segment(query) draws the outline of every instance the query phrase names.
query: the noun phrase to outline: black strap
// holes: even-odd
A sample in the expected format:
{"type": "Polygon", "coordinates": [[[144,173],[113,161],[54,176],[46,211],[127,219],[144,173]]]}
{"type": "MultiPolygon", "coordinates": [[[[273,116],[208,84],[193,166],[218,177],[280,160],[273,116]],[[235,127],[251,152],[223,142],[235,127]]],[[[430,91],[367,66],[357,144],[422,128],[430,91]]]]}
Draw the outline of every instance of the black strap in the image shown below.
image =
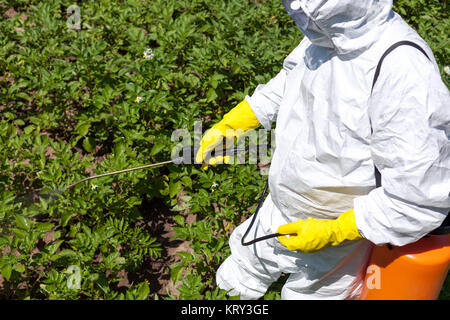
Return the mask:
{"type": "Polygon", "coordinates": [[[430,60],[429,56],[427,54],[424,49],[415,43],[410,41],[400,41],[396,43],[395,43],[387,49],[381,57],[379,61],[377,66],[372,84],[371,92],[373,92],[373,89],[377,80],[379,76],[382,63],[386,56],[395,49],[400,46],[405,45],[411,46],[419,50],[420,51],[430,60]]]}
{"type": "MultiPolygon", "coordinates": [[[[381,68],[383,61],[388,54],[398,47],[404,45],[412,46],[420,51],[430,60],[429,56],[427,54],[424,49],[415,43],[410,41],[400,41],[396,43],[395,43],[388,48],[381,57],[377,65],[371,88],[371,95],[373,91],[373,89],[379,76],[381,68]]],[[[375,174],[376,186],[377,188],[381,186],[381,174],[375,165],[375,174]]]]}

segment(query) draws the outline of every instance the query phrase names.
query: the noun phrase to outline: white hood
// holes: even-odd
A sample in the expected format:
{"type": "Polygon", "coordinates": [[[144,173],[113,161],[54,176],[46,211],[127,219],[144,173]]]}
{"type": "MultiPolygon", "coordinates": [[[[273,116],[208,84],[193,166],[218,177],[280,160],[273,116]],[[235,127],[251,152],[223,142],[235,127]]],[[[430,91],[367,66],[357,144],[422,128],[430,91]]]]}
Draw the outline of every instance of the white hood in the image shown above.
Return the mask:
{"type": "Polygon", "coordinates": [[[299,1],[301,9],[311,20],[306,29],[301,24],[296,21],[300,29],[309,39],[313,43],[323,47],[323,38],[319,43],[314,40],[318,32],[321,32],[330,42],[336,51],[340,54],[344,54],[367,49],[374,42],[378,39],[378,36],[384,26],[385,22],[393,16],[392,7],[392,0],[288,0],[283,2],[290,16],[294,18],[292,12],[289,8],[290,3],[297,2],[297,7],[299,1]]]}

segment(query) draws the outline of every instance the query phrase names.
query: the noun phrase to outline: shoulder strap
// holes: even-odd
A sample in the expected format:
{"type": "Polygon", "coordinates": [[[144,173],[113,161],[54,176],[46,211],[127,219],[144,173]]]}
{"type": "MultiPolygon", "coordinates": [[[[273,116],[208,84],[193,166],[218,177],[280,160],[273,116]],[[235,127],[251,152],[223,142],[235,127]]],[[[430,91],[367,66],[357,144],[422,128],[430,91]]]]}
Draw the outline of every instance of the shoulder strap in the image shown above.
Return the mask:
{"type": "MultiPolygon", "coordinates": [[[[381,57],[377,65],[371,88],[371,94],[373,91],[373,89],[379,76],[382,63],[386,56],[395,49],[400,46],[405,45],[411,46],[419,50],[420,51],[430,60],[429,56],[427,54],[424,49],[417,44],[413,42],[404,40],[406,41],[400,41],[395,43],[388,48],[381,57]]],[[[375,171],[376,187],[380,187],[381,185],[381,174],[377,168],[375,166],[375,171]]]]}
{"type": "Polygon", "coordinates": [[[387,49],[381,57],[378,63],[373,80],[372,84],[371,93],[379,76],[382,63],[386,56],[395,49],[400,46],[404,45],[408,45],[413,47],[419,50],[420,51],[430,60],[429,56],[427,54],[424,49],[415,43],[410,41],[400,41],[396,43],[395,43],[387,49]]]}

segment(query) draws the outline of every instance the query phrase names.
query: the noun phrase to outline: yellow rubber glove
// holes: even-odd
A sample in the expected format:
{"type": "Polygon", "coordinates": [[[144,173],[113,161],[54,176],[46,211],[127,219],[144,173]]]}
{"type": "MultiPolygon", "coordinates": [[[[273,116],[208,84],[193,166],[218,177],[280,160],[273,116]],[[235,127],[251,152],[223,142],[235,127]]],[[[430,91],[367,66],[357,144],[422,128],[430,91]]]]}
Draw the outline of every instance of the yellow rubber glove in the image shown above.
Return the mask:
{"type": "MultiPolygon", "coordinates": [[[[223,119],[208,130],[202,138],[200,148],[196,156],[196,162],[200,163],[204,162],[209,153],[222,143],[224,138],[228,140],[240,137],[248,130],[255,129],[261,125],[246,100],[244,100],[231,110],[231,111],[224,115],[223,119]]],[[[208,159],[208,163],[212,165],[223,162],[224,164],[229,162],[229,156],[216,156],[218,157],[208,159]]],[[[207,164],[203,164],[203,168],[207,168],[207,164]]]]}
{"type": "Polygon", "coordinates": [[[277,237],[281,244],[291,250],[296,250],[304,252],[315,252],[329,247],[338,245],[349,240],[358,240],[363,238],[357,229],[355,219],[355,215],[353,210],[349,210],[340,215],[336,220],[326,220],[309,218],[305,220],[299,220],[295,222],[283,225],[278,228],[277,233],[284,234],[297,234],[295,235],[277,237]]]}

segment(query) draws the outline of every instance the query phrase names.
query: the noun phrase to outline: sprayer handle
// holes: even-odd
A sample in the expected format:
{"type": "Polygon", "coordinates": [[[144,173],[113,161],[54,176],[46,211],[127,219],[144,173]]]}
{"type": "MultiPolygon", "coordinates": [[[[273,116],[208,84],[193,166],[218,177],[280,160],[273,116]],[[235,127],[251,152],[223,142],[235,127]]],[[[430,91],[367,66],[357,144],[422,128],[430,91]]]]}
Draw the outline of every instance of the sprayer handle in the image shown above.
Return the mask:
{"type": "MultiPolygon", "coordinates": [[[[198,148],[189,145],[182,148],[182,156],[172,159],[173,163],[178,164],[193,164],[196,168],[200,168],[201,164],[196,163],[196,156],[198,148]]],[[[251,147],[239,148],[233,148],[225,149],[217,151],[213,150],[209,156],[204,160],[208,161],[211,157],[212,158],[223,155],[234,156],[241,152],[246,152],[252,149],[256,149],[260,146],[249,146],[251,147]]]]}

